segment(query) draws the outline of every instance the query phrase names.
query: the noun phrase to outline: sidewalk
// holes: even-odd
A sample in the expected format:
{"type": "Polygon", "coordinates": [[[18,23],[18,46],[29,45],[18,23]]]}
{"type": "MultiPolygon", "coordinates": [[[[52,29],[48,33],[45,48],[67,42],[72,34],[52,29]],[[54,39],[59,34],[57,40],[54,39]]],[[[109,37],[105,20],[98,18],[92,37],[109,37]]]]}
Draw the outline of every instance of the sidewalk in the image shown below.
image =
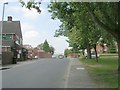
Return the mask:
{"type": "Polygon", "coordinates": [[[84,67],[80,62],[81,61],[79,61],[75,59],[71,59],[70,63],[70,67],[68,79],[67,88],[97,88],[96,84],[93,82],[93,81],[84,67]]]}
{"type": "Polygon", "coordinates": [[[2,66],[0,66],[0,69],[5,68],[13,68],[23,65],[29,64],[35,62],[37,60],[27,60],[25,61],[18,61],[17,64],[10,64],[2,66]]]}

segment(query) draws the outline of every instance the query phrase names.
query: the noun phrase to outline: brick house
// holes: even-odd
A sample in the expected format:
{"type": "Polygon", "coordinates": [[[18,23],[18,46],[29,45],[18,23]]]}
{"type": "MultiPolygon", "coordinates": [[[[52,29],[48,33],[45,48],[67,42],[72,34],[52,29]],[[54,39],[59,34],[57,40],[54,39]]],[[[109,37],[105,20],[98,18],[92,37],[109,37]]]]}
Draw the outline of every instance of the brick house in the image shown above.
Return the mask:
{"type": "MultiPolygon", "coordinates": [[[[7,21],[3,21],[3,25],[2,36],[2,62],[3,66],[5,64],[10,64],[15,63],[18,61],[16,60],[21,60],[22,56],[22,43],[23,41],[21,28],[20,21],[12,21],[12,17],[10,16],[8,16],[8,20],[7,21]]],[[[0,23],[1,25],[1,20],[0,23]]]]}
{"type": "Polygon", "coordinates": [[[30,58],[30,54],[32,54],[32,58],[37,58],[35,57],[40,58],[52,58],[52,55],[49,53],[45,52],[45,51],[40,49],[36,47],[34,48],[30,45],[24,45],[22,46],[28,50],[28,58],[30,58]]]}
{"type": "Polygon", "coordinates": [[[74,53],[70,52],[68,55],[68,57],[74,58],[78,58],[80,56],[76,53],[74,53]]]}
{"type": "Polygon", "coordinates": [[[98,44],[96,47],[97,53],[108,53],[109,51],[109,49],[106,44],[102,45],[98,44]]]}
{"type": "MultiPolygon", "coordinates": [[[[110,52],[110,48],[105,44],[103,45],[99,45],[99,43],[96,47],[98,53],[109,53],[110,52]]],[[[117,53],[118,51],[118,47],[117,43],[115,43],[116,51],[117,53]]]]}
{"type": "MultiPolygon", "coordinates": [[[[27,49],[27,57],[29,60],[31,52],[33,55],[33,47],[30,45],[27,44],[22,46],[26,49],[27,49]]],[[[33,57],[32,56],[32,58],[33,58],[33,57]]]]}

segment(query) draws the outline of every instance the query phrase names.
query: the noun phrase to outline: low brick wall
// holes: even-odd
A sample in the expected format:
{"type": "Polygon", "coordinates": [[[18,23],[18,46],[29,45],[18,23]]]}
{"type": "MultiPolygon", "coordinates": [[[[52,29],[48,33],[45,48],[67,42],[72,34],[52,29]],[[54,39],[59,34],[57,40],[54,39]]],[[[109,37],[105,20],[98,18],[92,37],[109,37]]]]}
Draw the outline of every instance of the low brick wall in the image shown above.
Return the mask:
{"type": "Polygon", "coordinates": [[[39,58],[52,58],[52,55],[50,53],[44,52],[39,52],[38,57],[39,58]]]}
{"type": "Polygon", "coordinates": [[[2,65],[11,64],[13,63],[13,53],[11,52],[2,52],[2,65]]]}

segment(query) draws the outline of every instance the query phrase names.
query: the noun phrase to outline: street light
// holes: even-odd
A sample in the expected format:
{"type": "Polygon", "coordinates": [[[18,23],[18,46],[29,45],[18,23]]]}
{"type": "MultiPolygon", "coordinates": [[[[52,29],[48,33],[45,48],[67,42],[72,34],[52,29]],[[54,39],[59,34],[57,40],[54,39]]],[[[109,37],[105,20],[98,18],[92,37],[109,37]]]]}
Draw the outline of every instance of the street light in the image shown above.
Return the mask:
{"type": "MultiPolygon", "coordinates": [[[[3,3],[3,7],[2,18],[1,24],[0,37],[1,40],[0,41],[0,58],[2,62],[2,37],[3,25],[4,17],[5,5],[9,3],[7,2],[5,3],[3,3]]],[[[1,62],[0,62],[1,65],[3,63],[1,62]]]]}

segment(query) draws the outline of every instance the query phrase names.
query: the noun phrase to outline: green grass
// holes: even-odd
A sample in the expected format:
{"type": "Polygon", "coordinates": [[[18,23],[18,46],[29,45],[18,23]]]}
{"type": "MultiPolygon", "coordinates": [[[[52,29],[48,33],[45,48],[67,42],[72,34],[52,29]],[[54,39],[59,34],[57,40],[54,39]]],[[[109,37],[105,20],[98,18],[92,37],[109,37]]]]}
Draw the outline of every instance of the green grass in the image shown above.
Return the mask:
{"type": "Polygon", "coordinates": [[[118,56],[118,53],[102,53],[104,54],[100,54],[100,56],[118,56]]]}
{"type": "Polygon", "coordinates": [[[113,88],[117,88],[118,86],[118,71],[117,73],[118,65],[118,57],[111,56],[107,57],[109,56],[102,56],[99,58],[99,62],[97,63],[95,59],[84,59],[80,61],[85,65],[85,67],[88,71],[91,76],[95,81],[99,88],[100,87],[113,88]]]}

